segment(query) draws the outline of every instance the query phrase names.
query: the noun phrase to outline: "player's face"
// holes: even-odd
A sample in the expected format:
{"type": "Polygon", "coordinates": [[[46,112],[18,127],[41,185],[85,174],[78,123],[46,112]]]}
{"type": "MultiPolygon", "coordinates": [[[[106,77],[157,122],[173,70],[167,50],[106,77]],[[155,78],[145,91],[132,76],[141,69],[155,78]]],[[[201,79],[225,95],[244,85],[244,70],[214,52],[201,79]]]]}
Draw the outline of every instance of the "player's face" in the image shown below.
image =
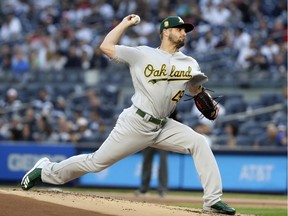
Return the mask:
{"type": "Polygon", "coordinates": [[[184,46],[186,38],[186,33],[184,28],[171,28],[169,32],[168,40],[173,44],[175,45],[177,49],[178,49],[184,46]]]}

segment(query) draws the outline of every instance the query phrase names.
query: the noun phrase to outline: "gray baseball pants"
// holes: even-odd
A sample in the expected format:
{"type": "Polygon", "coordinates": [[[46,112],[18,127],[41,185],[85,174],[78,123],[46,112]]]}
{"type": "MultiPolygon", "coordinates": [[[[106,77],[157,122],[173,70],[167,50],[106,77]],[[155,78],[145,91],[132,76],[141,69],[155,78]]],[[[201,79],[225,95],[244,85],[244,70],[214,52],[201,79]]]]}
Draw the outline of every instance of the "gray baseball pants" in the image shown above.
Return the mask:
{"type": "Polygon", "coordinates": [[[130,155],[138,152],[148,147],[158,148],[163,150],[186,154],[191,154],[204,191],[204,206],[210,206],[219,201],[222,194],[222,185],[220,173],[215,159],[210,147],[207,142],[204,136],[203,136],[187,126],[170,118],[164,127],[160,128],[153,123],[146,121],[136,113],[137,108],[132,106],[121,113],[113,130],[98,150],[90,154],[83,154],[71,157],[58,163],[52,162],[45,165],[42,170],[41,176],[42,182],[59,185],[63,184],[79,177],[85,174],[93,172],[99,172],[120,160],[130,155]]]}

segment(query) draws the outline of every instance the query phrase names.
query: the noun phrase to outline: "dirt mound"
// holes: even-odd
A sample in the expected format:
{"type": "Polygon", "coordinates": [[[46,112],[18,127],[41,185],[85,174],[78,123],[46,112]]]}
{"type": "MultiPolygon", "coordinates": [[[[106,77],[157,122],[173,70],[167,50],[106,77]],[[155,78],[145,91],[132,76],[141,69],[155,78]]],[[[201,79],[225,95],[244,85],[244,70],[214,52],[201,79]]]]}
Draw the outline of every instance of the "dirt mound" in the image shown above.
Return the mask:
{"type": "Polygon", "coordinates": [[[101,196],[97,195],[58,191],[40,190],[23,191],[18,189],[11,189],[9,190],[0,190],[1,196],[0,208],[5,209],[5,213],[1,212],[0,215],[7,216],[20,215],[24,216],[28,215],[39,215],[43,216],[58,215],[77,215],[86,216],[97,215],[102,216],[106,215],[133,216],[145,216],[149,215],[158,216],[168,215],[173,216],[183,216],[202,215],[200,216],[212,215],[203,213],[201,209],[195,209],[175,207],[159,204],[148,203],[144,202],[127,200],[105,196],[101,196]],[[16,202],[18,206],[14,206],[16,202]]]}

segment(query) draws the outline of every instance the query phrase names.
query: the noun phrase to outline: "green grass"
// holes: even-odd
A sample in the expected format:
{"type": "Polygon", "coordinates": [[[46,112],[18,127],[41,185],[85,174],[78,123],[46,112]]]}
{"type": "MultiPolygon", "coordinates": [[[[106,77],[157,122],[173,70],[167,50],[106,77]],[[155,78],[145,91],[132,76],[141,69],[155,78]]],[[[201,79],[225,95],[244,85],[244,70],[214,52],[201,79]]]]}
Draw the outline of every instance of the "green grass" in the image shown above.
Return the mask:
{"type": "Polygon", "coordinates": [[[224,193],[223,197],[232,198],[243,198],[258,199],[262,199],[279,200],[287,200],[287,196],[286,195],[268,194],[256,194],[240,193],[224,193]]]}
{"type": "MultiPolygon", "coordinates": [[[[287,208],[272,208],[254,207],[248,207],[232,206],[236,208],[237,214],[245,214],[259,216],[287,216],[287,208]]],[[[190,208],[196,208],[201,209],[202,207],[202,205],[190,204],[179,204],[175,206],[190,208]]]]}
{"type": "Polygon", "coordinates": [[[249,214],[263,216],[287,216],[287,207],[286,209],[284,208],[260,208],[242,207],[238,207],[237,210],[240,213],[245,214],[249,214]]]}

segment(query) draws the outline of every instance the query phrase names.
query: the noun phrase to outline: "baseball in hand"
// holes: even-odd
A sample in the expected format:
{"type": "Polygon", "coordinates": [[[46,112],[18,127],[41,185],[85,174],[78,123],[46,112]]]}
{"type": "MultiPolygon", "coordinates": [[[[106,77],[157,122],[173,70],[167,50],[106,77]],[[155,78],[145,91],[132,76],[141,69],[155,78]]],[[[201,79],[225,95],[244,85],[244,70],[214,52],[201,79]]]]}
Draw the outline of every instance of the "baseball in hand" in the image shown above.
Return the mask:
{"type": "Polygon", "coordinates": [[[135,16],[131,19],[134,23],[134,25],[138,25],[139,24],[141,20],[139,16],[137,15],[135,16]]]}

